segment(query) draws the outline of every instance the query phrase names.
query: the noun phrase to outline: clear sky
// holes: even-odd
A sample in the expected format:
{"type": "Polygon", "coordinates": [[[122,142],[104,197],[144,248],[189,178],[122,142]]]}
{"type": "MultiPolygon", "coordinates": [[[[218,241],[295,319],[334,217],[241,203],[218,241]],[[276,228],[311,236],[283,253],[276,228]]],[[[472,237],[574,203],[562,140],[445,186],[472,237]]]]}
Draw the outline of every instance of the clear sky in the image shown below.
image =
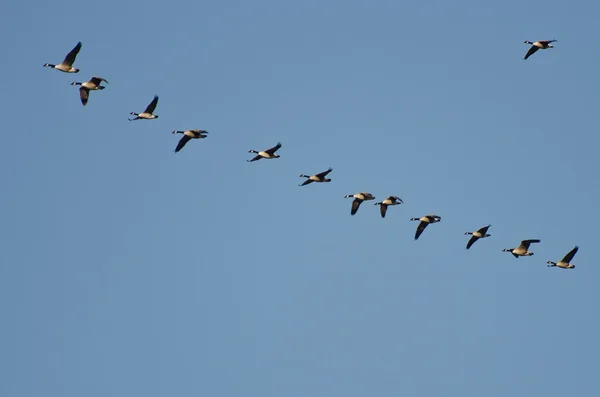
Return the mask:
{"type": "Polygon", "coordinates": [[[3,48],[0,133],[0,225],[0,353],[0,395],[8,397],[207,396],[223,397],[504,396],[596,396],[600,330],[598,277],[598,126],[599,54],[592,41],[598,36],[598,2],[360,1],[193,1],[9,2],[0,5],[0,43],[3,48]],[[343,195],[369,191],[379,199],[398,194],[406,204],[390,208],[384,220],[373,202],[364,202],[356,216],[350,216],[351,201],[343,195]],[[85,108],[72,81],[86,81],[93,75],[108,79],[105,91],[92,93],[85,108]],[[60,62],[79,40],[84,44],[75,64],[82,72],[68,75],[41,65],[60,62]],[[175,129],[206,129],[209,138],[192,141],[177,155],[175,129]],[[515,259],[502,251],[530,238],[540,238],[533,257],[515,259]],[[267,149],[280,141],[280,159],[247,163],[249,149],[267,149]],[[313,174],[333,167],[331,183],[298,187],[300,173],[313,174]],[[442,216],[442,222],[428,227],[417,242],[413,238],[417,223],[408,219],[431,213],[442,216]],[[546,267],[546,260],[559,261],[575,244],[580,246],[573,271],[546,267]],[[157,93],[157,120],[128,122],[129,111],[141,112],[157,93]],[[522,60],[528,49],[523,40],[558,39],[554,47],[522,60]],[[490,235],[467,251],[465,233],[490,223],[490,235]]]}

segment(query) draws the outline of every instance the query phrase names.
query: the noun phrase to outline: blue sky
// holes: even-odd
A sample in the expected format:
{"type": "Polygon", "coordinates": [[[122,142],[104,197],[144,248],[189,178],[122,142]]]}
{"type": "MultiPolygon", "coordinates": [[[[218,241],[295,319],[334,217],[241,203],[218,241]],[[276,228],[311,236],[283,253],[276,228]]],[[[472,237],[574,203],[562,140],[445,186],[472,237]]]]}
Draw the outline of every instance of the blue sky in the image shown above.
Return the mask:
{"type": "Polygon", "coordinates": [[[592,2],[475,2],[316,1],[108,2],[90,4],[63,1],[3,4],[0,15],[0,39],[7,61],[2,62],[0,176],[4,183],[0,212],[0,308],[3,315],[0,395],[13,397],[130,396],[418,396],[591,396],[598,392],[596,373],[599,344],[596,226],[599,220],[597,105],[599,54],[588,45],[597,32],[598,5],[592,2]],[[405,199],[382,219],[376,206],[367,201],[353,218],[346,194],[369,191],[379,199],[395,194],[405,199]],[[72,81],[84,81],[98,75],[110,81],[103,92],[92,92],[87,108],[82,106],[72,81]],[[41,67],[45,62],[58,63],[79,40],[84,44],[75,64],[82,72],[72,75],[41,67]],[[529,238],[540,238],[533,257],[516,259],[501,251],[529,238]],[[208,139],[191,141],[176,155],[177,129],[206,129],[208,139]],[[159,120],[127,122],[129,111],[141,112],[157,93],[159,120]],[[331,183],[298,187],[300,173],[313,174],[333,167],[331,183]],[[267,149],[279,142],[281,159],[248,163],[250,149],[267,149]],[[545,267],[546,260],[559,261],[575,244],[580,246],[572,271],[545,267]],[[528,47],[523,40],[555,39],[555,47],[523,60],[528,47]],[[430,213],[443,217],[414,242],[415,218],[430,213]],[[466,233],[490,223],[491,236],[465,251],[466,233]]]}

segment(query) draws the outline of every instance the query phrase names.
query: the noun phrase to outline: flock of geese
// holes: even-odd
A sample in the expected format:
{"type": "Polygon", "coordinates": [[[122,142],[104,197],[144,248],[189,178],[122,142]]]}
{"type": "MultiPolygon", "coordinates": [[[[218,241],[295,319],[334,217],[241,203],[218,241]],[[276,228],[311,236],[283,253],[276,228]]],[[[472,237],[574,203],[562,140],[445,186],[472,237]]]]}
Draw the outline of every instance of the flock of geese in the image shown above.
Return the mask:
{"type": "MultiPolygon", "coordinates": [[[[90,91],[97,91],[106,89],[101,85],[102,81],[108,84],[106,79],[95,76],[85,82],[74,82],[70,85],[80,86],[79,91],[81,101],[84,107],[88,103],[90,91]]],[[[47,63],[43,65],[66,73],[77,73],[81,70],[72,66],[82,46],[80,41],[69,53],[60,64],[53,64],[47,63]]],[[[174,130],[173,134],[183,134],[174,151],[178,152],[192,139],[202,139],[207,137],[208,132],[203,130],[174,130]]],[[[531,243],[541,243],[540,239],[528,239],[521,241],[518,247],[504,249],[503,252],[509,252],[517,259],[522,256],[531,256],[535,254],[529,250],[531,243]]],[[[414,238],[417,241],[428,225],[441,221],[441,216],[430,214],[417,218],[411,218],[410,221],[419,221],[414,238]]],[[[142,113],[130,112],[134,117],[128,121],[156,119],[160,116],[154,114],[159,97],[155,95],[153,99],[142,113]]],[[[374,200],[376,197],[366,191],[348,195],[344,198],[352,198],[351,215],[355,215],[364,201],[374,200]]],[[[252,162],[264,159],[275,159],[281,157],[276,152],[282,147],[281,142],[273,147],[262,151],[250,150],[249,152],[257,155],[248,161],[252,162]]],[[[557,267],[565,269],[574,269],[574,265],[570,263],[579,249],[576,245],[572,250],[565,255],[559,262],[547,261],[548,267],[557,267]]],[[[305,186],[312,183],[323,183],[332,181],[326,176],[334,169],[330,168],[328,170],[312,175],[301,174],[300,178],[307,178],[300,186],[305,186]]],[[[523,43],[531,45],[524,58],[525,60],[541,49],[554,48],[552,44],[555,40],[543,40],[532,42],[527,40],[523,43]]],[[[385,218],[389,206],[399,205],[404,203],[400,197],[392,195],[374,205],[379,205],[381,217],[385,218]]],[[[466,245],[467,250],[478,240],[492,236],[487,233],[491,225],[487,225],[474,232],[468,232],[464,233],[471,236],[466,245]]]]}

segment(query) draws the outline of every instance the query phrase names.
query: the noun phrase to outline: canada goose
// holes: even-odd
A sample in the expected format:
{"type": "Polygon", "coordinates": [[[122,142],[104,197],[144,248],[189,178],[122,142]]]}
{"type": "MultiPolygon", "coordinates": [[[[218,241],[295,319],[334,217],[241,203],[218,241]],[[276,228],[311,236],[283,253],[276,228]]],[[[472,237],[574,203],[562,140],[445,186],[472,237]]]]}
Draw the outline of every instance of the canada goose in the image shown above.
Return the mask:
{"type": "Polygon", "coordinates": [[[487,235],[488,228],[492,225],[487,225],[474,232],[466,232],[465,235],[470,235],[472,236],[469,240],[467,244],[466,249],[469,249],[478,239],[488,237],[492,235],[488,234],[487,235]]]}
{"type": "Polygon", "coordinates": [[[420,218],[412,218],[409,220],[414,221],[420,221],[420,222],[417,228],[414,239],[417,240],[419,237],[430,223],[436,223],[441,221],[441,217],[436,215],[426,215],[420,218]]]}
{"type": "Polygon", "coordinates": [[[79,43],[69,52],[61,63],[57,65],[47,63],[42,66],[46,67],[50,67],[63,72],[68,73],[78,73],[79,69],[72,67],[77,55],[81,48],[82,44],[81,42],[77,42],[79,43]]]}
{"type": "Polygon", "coordinates": [[[364,201],[371,200],[375,199],[375,198],[371,193],[365,192],[361,192],[359,193],[346,195],[344,198],[354,198],[351,208],[351,215],[355,215],[359,208],[361,203],[364,201]]]}
{"type": "Polygon", "coordinates": [[[521,256],[532,256],[535,254],[532,252],[528,251],[529,247],[531,243],[539,243],[542,241],[538,239],[528,239],[530,240],[525,240],[521,241],[521,243],[517,248],[503,249],[503,252],[508,252],[512,253],[513,256],[518,259],[520,255],[521,256]]]}
{"type": "Polygon", "coordinates": [[[403,200],[397,196],[390,196],[384,200],[380,202],[375,203],[374,205],[380,205],[380,210],[382,219],[383,218],[385,218],[388,206],[403,204],[403,200]]]}
{"type": "Polygon", "coordinates": [[[557,263],[556,262],[548,261],[548,267],[558,267],[566,269],[570,269],[575,268],[575,265],[572,265],[570,262],[578,251],[578,246],[575,246],[570,252],[566,254],[562,260],[557,263]]]}
{"type": "Polygon", "coordinates": [[[278,142],[276,146],[269,149],[263,151],[249,150],[249,153],[254,153],[258,154],[252,159],[250,160],[247,160],[247,162],[251,162],[259,160],[262,158],[269,159],[279,158],[281,156],[275,153],[282,145],[278,142]]]}
{"type": "Polygon", "coordinates": [[[186,144],[186,143],[192,139],[201,139],[207,136],[203,134],[208,134],[208,132],[203,130],[189,130],[183,131],[179,130],[175,130],[171,133],[175,134],[179,133],[183,134],[182,138],[181,138],[176,147],[175,152],[179,152],[186,144]]]}
{"type": "Polygon", "coordinates": [[[152,114],[156,108],[159,97],[156,94],[151,102],[142,113],[138,113],[132,112],[129,114],[136,116],[134,119],[129,119],[129,121],[132,121],[140,119],[155,119],[159,117],[160,116],[152,114]]]}
{"type": "Polygon", "coordinates": [[[308,178],[305,182],[299,185],[300,186],[304,186],[309,184],[313,182],[329,182],[332,180],[324,177],[332,171],[332,168],[330,168],[326,171],[322,172],[321,173],[310,176],[303,174],[300,175],[300,177],[308,178]]]}
{"type": "Polygon", "coordinates": [[[100,85],[102,81],[106,82],[108,85],[108,81],[103,78],[94,76],[89,81],[81,83],[82,82],[72,82],[71,85],[79,85],[81,86],[79,90],[80,94],[81,101],[84,107],[86,106],[88,101],[89,95],[89,90],[102,90],[106,88],[100,85]]]}
{"type": "Polygon", "coordinates": [[[524,60],[525,60],[532,55],[539,49],[543,49],[554,48],[551,44],[552,42],[556,42],[558,40],[543,40],[541,41],[532,42],[528,41],[524,41],[525,44],[528,44],[532,45],[526,54],[524,58],[524,60]]]}

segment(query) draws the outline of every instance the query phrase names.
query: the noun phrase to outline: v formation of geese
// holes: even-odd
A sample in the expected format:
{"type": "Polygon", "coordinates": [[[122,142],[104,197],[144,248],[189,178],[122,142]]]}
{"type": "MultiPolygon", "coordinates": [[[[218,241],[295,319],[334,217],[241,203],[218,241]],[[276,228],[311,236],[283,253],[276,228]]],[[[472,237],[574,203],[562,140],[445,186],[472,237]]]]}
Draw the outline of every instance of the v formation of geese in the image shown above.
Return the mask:
{"type": "MultiPolygon", "coordinates": [[[[71,85],[79,86],[80,99],[84,107],[88,103],[90,91],[103,90],[107,87],[101,85],[102,81],[108,84],[108,80],[94,75],[89,81],[81,82],[72,82],[71,85]]],[[[76,46],[68,53],[60,64],[53,64],[47,63],[43,65],[66,73],[77,73],[81,71],[73,65],[82,47],[82,43],[78,42],[76,46]]],[[[179,152],[191,139],[202,139],[207,137],[208,131],[196,129],[188,130],[174,130],[172,134],[183,134],[176,147],[175,152],[179,152]]],[[[517,259],[522,256],[531,256],[535,254],[529,250],[531,243],[541,243],[539,239],[521,240],[519,247],[503,249],[503,252],[509,252],[517,259]]],[[[429,224],[441,222],[441,216],[429,214],[418,218],[410,218],[410,221],[419,221],[414,238],[417,241],[429,224]]],[[[154,114],[159,98],[156,94],[153,99],[142,113],[130,112],[134,117],[128,121],[156,119],[160,116],[154,114]]],[[[360,192],[348,195],[343,198],[353,198],[350,214],[354,216],[364,201],[374,200],[376,196],[367,192],[360,192]]],[[[281,157],[276,153],[282,146],[279,141],[276,146],[261,151],[249,150],[249,152],[257,155],[251,159],[246,162],[253,162],[263,159],[276,159],[281,157]]],[[[330,168],[328,170],[312,175],[301,174],[300,177],[307,179],[297,186],[305,186],[312,183],[319,183],[332,182],[327,176],[334,169],[330,168]]],[[[525,44],[531,45],[524,58],[526,60],[540,49],[554,48],[552,44],[558,40],[542,40],[533,42],[524,40],[525,44]]],[[[570,263],[580,247],[576,246],[558,262],[548,261],[548,267],[558,267],[564,269],[572,269],[576,266],[570,263]]],[[[381,201],[373,204],[380,206],[381,217],[385,218],[389,206],[395,206],[405,203],[400,197],[392,195],[381,201]]],[[[466,249],[470,249],[477,240],[492,236],[487,233],[491,225],[487,225],[473,232],[466,232],[465,235],[471,236],[466,245],[466,249]]]]}

